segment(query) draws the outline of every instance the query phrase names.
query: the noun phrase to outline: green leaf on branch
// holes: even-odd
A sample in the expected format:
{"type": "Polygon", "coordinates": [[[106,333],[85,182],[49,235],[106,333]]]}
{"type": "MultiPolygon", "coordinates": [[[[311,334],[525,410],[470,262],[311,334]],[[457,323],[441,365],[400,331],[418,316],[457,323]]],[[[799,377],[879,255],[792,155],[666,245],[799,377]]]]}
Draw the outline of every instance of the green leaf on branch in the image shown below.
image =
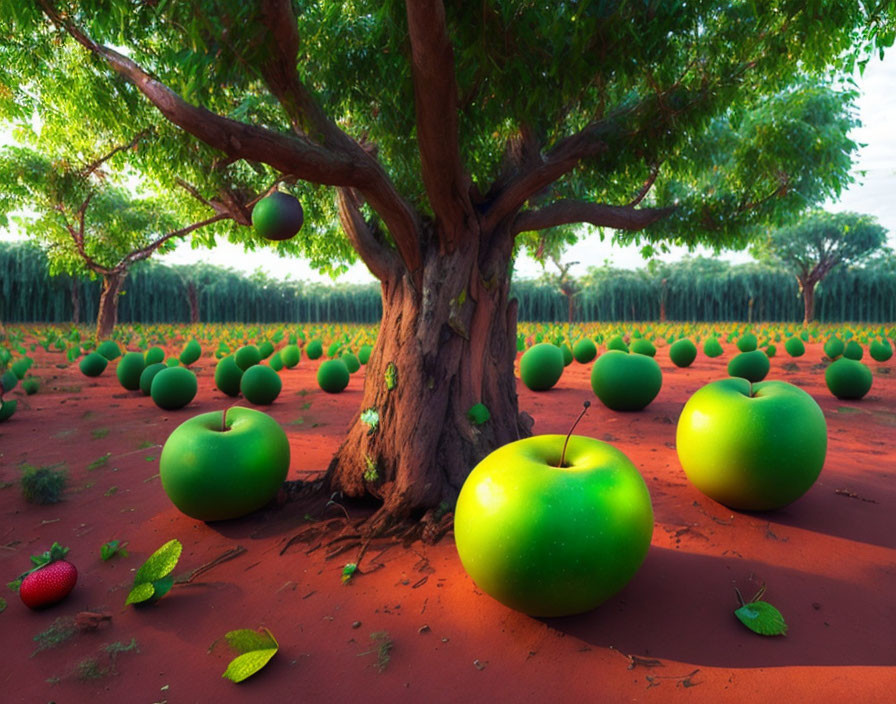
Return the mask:
{"type": "Polygon", "coordinates": [[[741,605],[734,613],[737,618],[748,628],[755,633],[766,636],[773,636],[786,635],[788,628],[783,616],[777,608],[767,602],[759,600],[765,591],[764,585],[749,603],[744,602],[738,590],[738,595],[741,605]]]}
{"type": "Polygon", "coordinates": [[[268,629],[263,627],[259,630],[243,629],[227,632],[224,637],[232,649],[236,650],[240,655],[230,662],[222,676],[236,683],[241,682],[262,669],[278,651],[279,645],[274,637],[268,629]]]}
{"type": "Polygon", "coordinates": [[[177,564],[182,551],[182,545],[178,540],[174,539],[165,544],[149,557],[145,563],[140,567],[135,575],[133,587],[127,598],[125,605],[141,603],[151,599],[156,600],[165,595],[171,588],[173,584],[173,578],[167,577],[177,564]]]}

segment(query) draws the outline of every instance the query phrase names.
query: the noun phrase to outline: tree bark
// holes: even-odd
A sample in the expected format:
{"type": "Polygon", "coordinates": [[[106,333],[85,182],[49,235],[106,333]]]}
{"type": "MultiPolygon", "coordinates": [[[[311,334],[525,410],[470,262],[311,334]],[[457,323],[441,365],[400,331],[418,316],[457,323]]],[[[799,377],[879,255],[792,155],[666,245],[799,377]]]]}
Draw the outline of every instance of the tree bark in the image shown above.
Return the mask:
{"type": "Polygon", "coordinates": [[[798,282],[802,293],[804,304],[804,315],[803,326],[807,327],[814,317],[815,291],[817,282],[811,279],[798,282]]]}
{"type": "MultiPolygon", "coordinates": [[[[512,240],[505,236],[503,246],[482,254],[475,246],[463,247],[446,254],[433,245],[424,256],[422,289],[417,288],[410,272],[398,274],[382,281],[383,316],[377,341],[367,367],[363,401],[328,469],[328,489],[353,497],[372,495],[382,501],[381,508],[366,525],[372,535],[425,510],[452,507],[463,482],[476,463],[495,448],[530,434],[532,419],[519,413],[513,366],[516,354],[516,300],[510,300],[508,269],[512,240]],[[487,406],[491,418],[482,425],[474,425],[466,414],[477,402],[487,406]],[[375,427],[361,419],[363,411],[375,410],[379,417],[375,427]]],[[[489,242],[489,237],[475,237],[470,242],[489,242]]]]}
{"type": "Polygon", "coordinates": [[[114,271],[103,276],[102,290],[99,303],[96,332],[97,339],[101,340],[109,336],[117,323],[118,313],[118,299],[127,274],[127,271],[114,271]]]}
{"type": "Polygon", "coordinates": [[[568,324],[571,325],[574,323],[576,314],[576,294],[565,294],[567,298],[568,318],[568,324]]]}

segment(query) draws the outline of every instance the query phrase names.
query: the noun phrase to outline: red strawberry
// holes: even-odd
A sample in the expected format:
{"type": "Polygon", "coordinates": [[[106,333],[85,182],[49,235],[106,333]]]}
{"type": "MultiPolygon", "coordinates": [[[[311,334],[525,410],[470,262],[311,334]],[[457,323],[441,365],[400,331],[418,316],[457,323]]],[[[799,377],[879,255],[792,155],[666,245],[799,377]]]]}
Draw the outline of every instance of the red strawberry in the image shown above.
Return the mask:
{"type": "Polygon", "coordinates": [[[67,597],[74,587],[77,581],[77,570],[73,564],[64,560],[56,560],[29,574],[24,578],[19,588],[20,597],[26,606],[35,609],[54,604],[67,597]]]}

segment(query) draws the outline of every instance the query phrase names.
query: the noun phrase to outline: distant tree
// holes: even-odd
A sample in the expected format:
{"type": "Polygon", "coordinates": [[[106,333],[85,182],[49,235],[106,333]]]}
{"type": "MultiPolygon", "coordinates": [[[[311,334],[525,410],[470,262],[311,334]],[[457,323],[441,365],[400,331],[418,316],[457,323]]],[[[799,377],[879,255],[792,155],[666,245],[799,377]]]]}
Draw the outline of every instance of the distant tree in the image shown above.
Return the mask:
{"type": "Polygon", "coordinates": [[[545,233],[528,233],[520,239],[520,245],[529,249],[533,256],[542,266],[541,281],[562,293],[567,303],[567,315],[568,323],[572,325],[576,316],[576,300],[581,291],[580,283],[570,272],[571,268],[579,263],[574,261],[563,262],[563,253],[567,246],[577,241],[579,236],[572,227],[555,228],[561,232],[545,233]],[[555,271],[549,271],[547,267],[548,262],[554,265],[555,271]]]}
{"type": "Polygon", "coordinates": [[[814,318],[815,296],[816,286],[839,264],[857,263],[882,248],[886,241],[887,231],[871,216],[848,212],[838,213],[815,211],[795,224],[771,230],[767,237],[753,247],[753,254],[760,260],[779,264],[787,269],[795,276],[804,304],[804,325],[808,325],[814,318]]]}
{"type": "MultiPolygon", "coordinates": [[[[337,264],[358,255],[382,284],[384,311],[380,335],[368,365],[363,399],[322,485],[327,489],[383,502],[365,529],[377,534],[410,515],[442,516],[473,466],[491,449],[531,433],[531,418],[519,413],[513,363],[516,347],[516,304],[509,296],[511,264],[520,233],[579,223],[617,230],[619,239],[746,246],[758,227],[779,222],[838,192],[851,178],[851,91],[830,89],[871,53],[891,44],[896,8],[890,0],[798,2],[626,0],[539,3],[514,0],[445,3],[440,0],[325,2],[217,0],[136,3],[126,0],[0,0],[0,83],[16,85],[24,71],[40,82],[40,62],[60,54],[90,52],[84,64],[107,103],[136,103],[139,96],[221,161],[290,179],[326,235],[302,234],[292,246],[337,264]],[[490,408],[490,423],[471,428],[466,412],[477,402],[490,408]],[[360,419],[361,411],[374,407],[382,420],[375,434],[360,419]],[[380,466],[379,481],[365,479],[368,456],[380,466]]],[[[250,232],[227,235],[251,244],[250,232]]]]}
{"type": "Polygon", "coordinates": [[[114,156],[139,144],[142,134],[128,144],[117,146],[99,157],[82,164],[73,164],[64,158],[54,157],[24,147],[6,147],[0,150],[0,179],[5,185],[5,195],[0,201],[0,224],[10,210],[24,210],[28,213],[19,217],[19,226],[46,251],[49,261],[51,274],[86,275],[103,279],[96,324],[97,338],[108,337],[117,322],[118,300],[131,265],[150,257],[153,253],[170,249],[175,241],[198,229],[232,216],[227,210],[215,213],[200,221],[178,228],[177,216],[160,197],[136,197],[122,183],[123,177],[106,168],[114,156]]]}
{"type": "Polygon", "coordinates": [[[199,323],[201,319],[200,294],[217,281],[221,273],[220,269],[204,262],[200,262],[190,265],[173,267],[184,288],[184,294],[189,307],[191,324],[199,323]]]}

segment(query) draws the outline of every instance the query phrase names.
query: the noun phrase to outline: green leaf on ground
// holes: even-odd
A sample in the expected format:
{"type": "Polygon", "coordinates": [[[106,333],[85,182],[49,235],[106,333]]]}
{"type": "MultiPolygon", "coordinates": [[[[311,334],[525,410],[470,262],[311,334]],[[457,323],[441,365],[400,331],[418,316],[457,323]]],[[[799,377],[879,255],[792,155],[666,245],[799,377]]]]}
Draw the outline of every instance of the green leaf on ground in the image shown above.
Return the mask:
{"type": "Polygon", "coordinates": [[[166,594],[171,588],[174,580],[168,576],[177,564],[182,551],[182,545],[178,540],[174,539],[165,544],[149,557],[146,561],[137,571],[134,578],[134,585],[126,600],[125,605],[140,603],[150,599],[157,600],[166,594]]]}
{"type": "Polygon", "coordinates": [[[242,629],[228,632],[225,636],[229,646],[241,654],[230,662],[222,676],[236,683],[241,682],[262,669],[278,651],[279,646],[276,640],[268,629],[262,627],[260,630],[242,629]]]}
{"type": "Polygon", "coordinates": [[[787,631],[787,626],[782,615],[778,609],[767,602],[759,600],[764,593],[764,585],[750,603],[744,603],[738,590],[738,597],[742,605],[734,612],[736,616],[747,628],[760,635],[771,636],[785,635],[787,631]]]}
{"type": "Polygon", "coordinates": [[[341,579],[342,583],[347,583],[351,580],[358,568],[356,563],[348,563],[343,567],[341,579]]]}
{"type": "Polygon", "coordinates": [[[102,545],[100,549],[101,557],[103,561],[107,561],[117,555],[121,557],[127,557],[128,553],[125,547],[127,545],[127,541],[112,540],[102,545]]]}

